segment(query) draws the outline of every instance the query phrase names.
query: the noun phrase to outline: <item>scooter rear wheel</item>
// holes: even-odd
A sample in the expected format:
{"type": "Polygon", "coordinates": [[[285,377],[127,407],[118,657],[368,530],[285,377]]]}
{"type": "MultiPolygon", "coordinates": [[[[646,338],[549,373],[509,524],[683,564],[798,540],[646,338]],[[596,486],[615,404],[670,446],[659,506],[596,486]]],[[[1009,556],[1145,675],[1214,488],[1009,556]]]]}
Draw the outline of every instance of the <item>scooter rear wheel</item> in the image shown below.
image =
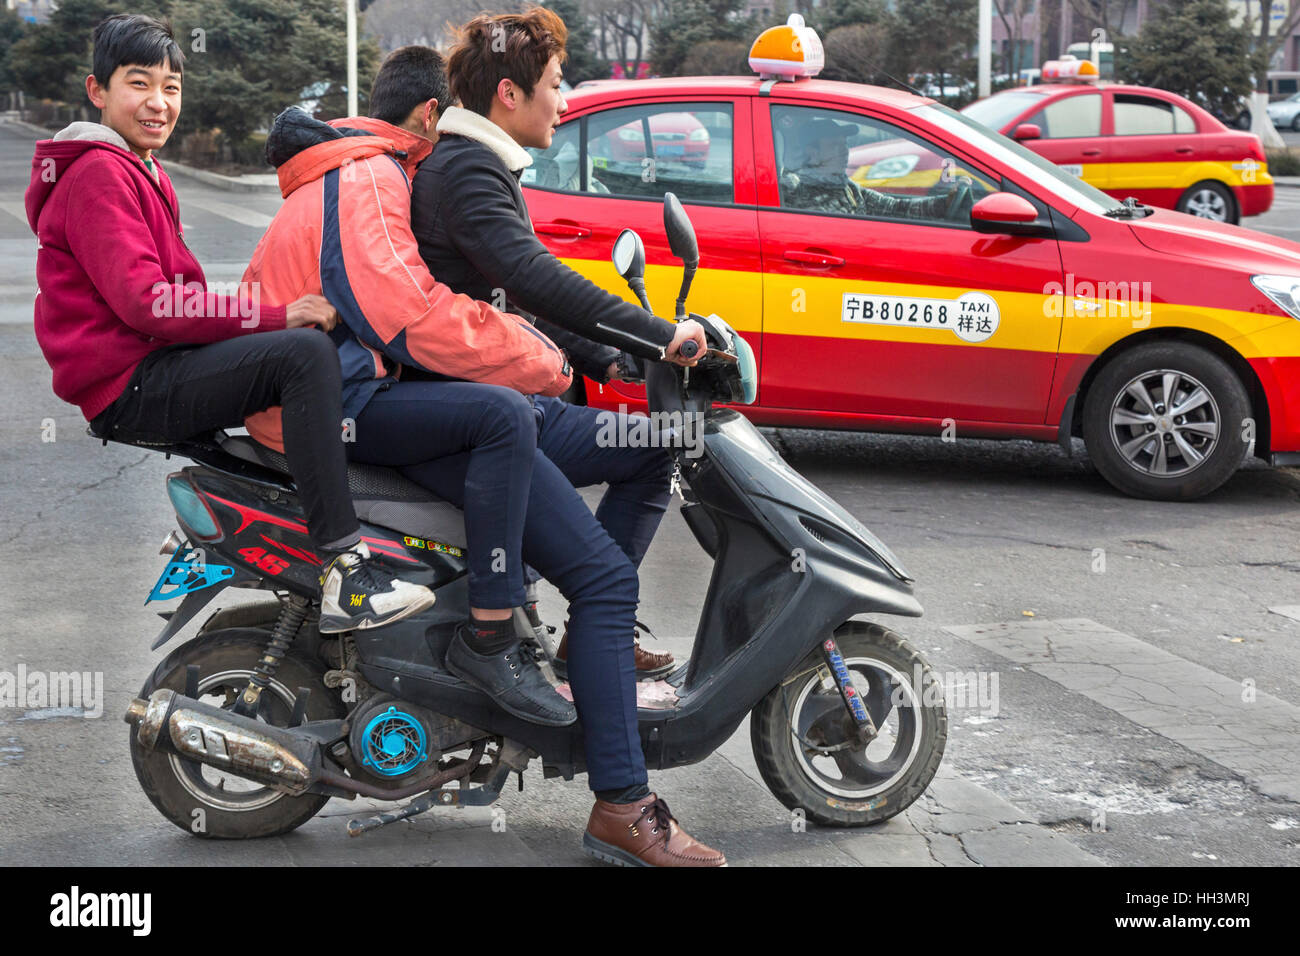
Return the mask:
{"type": "Polygon", "coordinates": [[[789,809],[802,811],[808,819],[825,826],[854,827],[881,823],[910,806],[930,784],[941,761],[947,737],[947,718],[942,687],[922,655],[895,633],[878,625],[850,620],[836,630],[835,637],[856,688],[881,733],[864,747],[853,742],[853,723],[819,650],[812,651],[792,672],[792,676],[765,696],[751,714],[751,744],[761,775],[773,794],[789,809]]]}
{"type": "MultiPolygon", "coordinates": [[[[130,730],[130,752],[138,780],[152,803],[172,823],[193,835],[206,838],[241,839],[283,835],[309,821],[328,801],[327,795],[307,794],[294,797],[160,750],[148,752],[139,744],[134,726],[130,730]]],[[[161,687],[184,693],[187,664],[199,666],[199,700],[220,707],[228,707],[245,687],[268,643],[268,632],[253,628],[233,628],[206,632],[177,648],[156,667],[140,693],[145,698],[161,687]]],[[[343,718],[347,710],[336,694],[323,684],[324,668],[292,647],[278,665],[275,679],[264,694],[267,701],[261,718],[279,727],[288,725],[299,686],[312,689],[305,712],[307,721],[343,718]]]]}

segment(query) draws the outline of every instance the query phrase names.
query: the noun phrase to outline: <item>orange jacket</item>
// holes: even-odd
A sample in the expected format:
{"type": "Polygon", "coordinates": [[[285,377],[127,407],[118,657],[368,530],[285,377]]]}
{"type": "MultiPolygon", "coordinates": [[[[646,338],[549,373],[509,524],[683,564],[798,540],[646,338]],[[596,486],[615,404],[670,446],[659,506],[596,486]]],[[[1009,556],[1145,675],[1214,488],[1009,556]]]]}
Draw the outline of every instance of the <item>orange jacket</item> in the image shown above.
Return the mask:
{"type": "MultiPolygon", "coordinates": [[[[298,111],[287,111],[277,122],[269,145],[304,146],[277,167],[284,203],[258,245],[243,279],[259,283],[262,300],[291,302],[308,293],[323,294],[340,313],[340,324],[331,335],[338,346],[343,376],[344,416],[355,419],[372,395],[390,376],[383,359],[456,378],[506,386],[527,394],[560,395],[572,380],[562,351],[527,320],[454,292],[434,279],[421,258],[410,224],[410,176],[433,147],[427,139],[369,117],[334,120],[328,127],[365,133],[341,136],[298,111]]],[[[245,422],[254,439],[283,450],[279,407],[253,415],[245,422]]]]}

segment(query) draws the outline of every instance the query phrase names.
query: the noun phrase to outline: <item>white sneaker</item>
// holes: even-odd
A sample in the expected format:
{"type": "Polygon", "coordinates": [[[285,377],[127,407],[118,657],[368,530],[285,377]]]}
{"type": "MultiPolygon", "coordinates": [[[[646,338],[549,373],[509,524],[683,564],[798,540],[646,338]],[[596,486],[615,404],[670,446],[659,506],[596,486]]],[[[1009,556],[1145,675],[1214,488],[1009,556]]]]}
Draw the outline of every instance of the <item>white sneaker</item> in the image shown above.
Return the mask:
{"type": "Polygon", "coordinates": [[[322,594],[319,628],[320,633],[332,633],[383,626],[424,611],[435,603],[435,595],[429,588],[398,579],[393,573],[373,561],[368,548],[363,542],[354,550],[343,552],[327,565],[321,576],[322,594]]]}

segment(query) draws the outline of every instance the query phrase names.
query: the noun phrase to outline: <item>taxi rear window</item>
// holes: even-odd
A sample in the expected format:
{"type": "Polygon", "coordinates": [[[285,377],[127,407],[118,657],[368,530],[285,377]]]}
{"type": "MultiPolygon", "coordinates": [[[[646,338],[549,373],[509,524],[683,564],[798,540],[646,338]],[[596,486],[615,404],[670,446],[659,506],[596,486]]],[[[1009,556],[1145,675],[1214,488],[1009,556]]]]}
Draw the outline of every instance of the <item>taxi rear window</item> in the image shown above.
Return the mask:
{"type": "Polygon", "coordinates": [[[684,202],[733,203],[733,118],[731,102],[697,103],[672,102],[620,107],[589,114],[559,127],[548,150],[529,149],[535,163],[522,174],[521,184],[534,188],[576,193],[661,200],[666,191],[673,191],[684,202]]]}

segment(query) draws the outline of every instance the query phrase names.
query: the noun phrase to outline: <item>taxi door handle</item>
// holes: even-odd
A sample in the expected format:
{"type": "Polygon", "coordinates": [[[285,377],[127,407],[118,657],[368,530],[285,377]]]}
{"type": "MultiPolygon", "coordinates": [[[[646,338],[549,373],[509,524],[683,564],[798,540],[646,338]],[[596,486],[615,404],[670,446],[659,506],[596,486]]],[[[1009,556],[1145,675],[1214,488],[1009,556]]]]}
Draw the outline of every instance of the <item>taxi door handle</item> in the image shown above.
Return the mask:
{"type": "Polygon", "coordinates": [[[542,234],[565,238],[579,238],[592,236],[592,229],[570,221],[554,221],[556,222],[539,223],[535,224],[535,232],[542,234]]]}
{"type": "Polygon", "coordinates": [[[845,261],[842,257],[838,257],[823,250],[787,250],[782,254],[786,260],[798,263],[825,267],[844,265],[845,261]]]}
{"type": "Polygon", "coordinates": [[[1102,150],[1098,149],[1086,149],[1082,151],[1082,155],[1087,156],[1096,156],[1101,155],[1102,150]]]}
{"type": "Polygon", "coordinates": [[[1175,153],[1179,154],[1188,155],[1192,154],[1194,151],[1193,147],[1187,146],[1184,146],[1175,148],[1175,153]]]}

